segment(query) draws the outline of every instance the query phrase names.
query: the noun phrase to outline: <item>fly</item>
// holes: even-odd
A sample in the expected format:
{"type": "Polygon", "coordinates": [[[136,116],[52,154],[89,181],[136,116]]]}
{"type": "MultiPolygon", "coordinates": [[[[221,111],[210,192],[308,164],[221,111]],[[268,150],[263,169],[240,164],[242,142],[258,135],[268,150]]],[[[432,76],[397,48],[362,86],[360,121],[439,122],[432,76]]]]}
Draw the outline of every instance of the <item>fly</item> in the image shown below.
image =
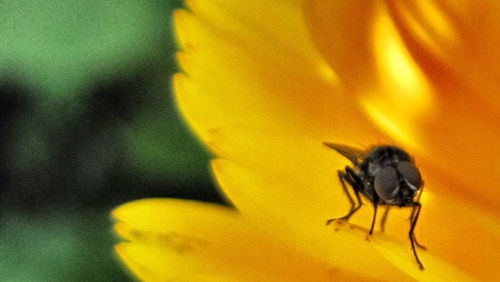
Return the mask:
{"type": "Polygon", "coordinates": [[[421,270],[425,269],[418,257],[415,246],[424,249],[426,248],[419,244],[415,238],[414,231],[420,212],[422,206],[419,201],[423,188],[423,182],[419,171],[410,155],[402,149],[396,146],[384,145],[375,146],[367,150],[363,150],[345,145],[325,142],[324,144],[333,149],[349,160],[353,166],[346,166],[344,170],[338,170],[338,176],[345,192],[351,204],[350,211],[344,216],[340,218],[328,219],[327,225],[338,219],[346,221],[361,207],[362,203],[360,194],[364,195],[373,204],[374,212],[369,235],[373,233],[378,206],[382,205],[386,207],[381,223],[381,228],[383,232],[389,208],[393,206],[406,207],[412,207],[409,235],[414,256],[421,270]],[[357,201],[357,205],[347,188],[346,181],[353,190],[357,201]]]}

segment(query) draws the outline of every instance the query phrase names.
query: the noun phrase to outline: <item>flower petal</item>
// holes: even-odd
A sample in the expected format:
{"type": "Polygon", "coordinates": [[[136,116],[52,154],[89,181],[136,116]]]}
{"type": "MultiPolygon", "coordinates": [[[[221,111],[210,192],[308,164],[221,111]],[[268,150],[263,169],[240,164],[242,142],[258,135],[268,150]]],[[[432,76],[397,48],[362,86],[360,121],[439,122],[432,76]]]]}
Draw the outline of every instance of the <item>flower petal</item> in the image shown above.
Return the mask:
{"type": "MultiPolygon", "coordinates": [[[[472,91],[466,94],[471,98],[471,94],[477,102],[491,108],[495,112],[500,111],[500,102],[496,94],[500,89],[497,77],[500,70],[500,20],[497,15],[500,11],[500,5],[495,1],[445,1],[426,0],[422,1],[407,1],[403,2],[391,1],[389,5],[393,16],[409,48],[422,67],[436,84],[447,85],[459,83],[460,87],[465,87],[472,91]]],[[[453,92],[452,96],[462,95],[453,92]]]]}
{"type": "Polygon", "coordinates": [[[475,281],[477,280],[461,271],[455,265],[446,263],[442,260],[428,252],[420,250],[418,251],[420,259],[425,263],[425,269],[422,270],[410,264],[408,254],[410,250],[402,244],[389,237],[384,236],[384,234],[376,234],[378,238],[372,239],[375,247],[384,257],[416,280],[419,281],[475,281]]]}
{"type": "MultiPolygon", "coordinates": [[[[493,213],[487,208],[479,206],[474,202],[455,197],[447,191],[439,190],[433,191],[429,188],[422,197],[423,207],[417,230],[422,242],[433,252],[457,266],[464,271],[473,274],[482,280],[495,280],[498,272],[497,267],[500,263],[500,258],[496,249],[491,247],[500,245],[500,220],[497,214],[493,213]]],[[[447,185],[449,189],[454,187],[445,182],[428,179],[428,186],[447,185]]]]}
{"type": "Polygon", "coordinates": [[[423,163],[429,168],[425,174],[434,172],[445,178],[460,179],[464,185],[446,186],[454,196],[476,201],[495,212],[500,212],[500,193],[496,192],[497,180],[500,176],[500,138],[499,104],[495,94],[500,91],[498,76],[500,69],[499,53],[500,21],[497,16],[500,6],[496,2],[482,1],[464,1],[462,8],[453,1],[327,1],[317,0],[311,5],[304,5],[311,35],[341,79],[355,89],[366,116],[388,135],[406,146],[423,163]],[[481,15],[480,30],[477,26],[477,15],[481,15]]]}
{"type": "MultiPolygon", "coordinates": [[[[452,212],[442,215],[442,210],[424,210],[417,229],[417,235],[424,233],[425,242],[431,242],[430,251],[420,252],[426,268],[422,275],[412,255],[409,242],[396,241],[389,236],[376,232],[372,239],[377,242],[377,249],[363,244],[367,229],[349,225],[353,230],[335,226],[344,232],[331,232],[331,228],[324,225],[327,219],[344,215],[348,210],[347,201],[340,188],[326,192],[318,192],[307,186],[301,187],[278,176],[273,179],[254,170],[248,170],[237,164],[226,160],[218,159],[211,162],[214,173],[224,192],[244,215],[256,222],[260,222],[265,230],[274,230],[275,237],[281,237],[290,242],[303,242],[292,244],[297,248],[302,247],[304,252],[309,252],[326,260],[333,264],[343,264],[347,261],[356,261],[356,265],[360,268],[397,277],[398,271],[391,269],[394,265],[386,263],[384,259],[373,252],[377,251],[390,261],[399,260],[404,254],[405,260],[396,264],[401,270],[418,279],[439,277],[443,280],[456,279],[462,281],[471,280],[466,274],[462,273],[435,255],[454,261],[458,258],[449,255],[450,249],[440,247],[435,253],[433,241],[436,230],[443,234],[441,238],[454,239],[453,232],[457,231],[457,226],[442,231],[432,223],[431,228],[421,229],[428,222],[434,222],[435,216],[445,216],[450,223],[460,226],[459,216],[455,217],[452,212]],[[339,246],[350,246],[347,250],[339,246]],[[381,265],[374,266],[376,260],[381,265]]],[[[410,226],[407,220],[410,211],[397,210],[393,212],[387,225],[391,226],[390,234],[395,237],[406,237],[410,226]],[[404,222],[404,225],[396,225],[392,222],[404,222]]],[[[364,207],[350,221],[367,226],[371,223],[373,209],[364,207]]],[[[463,248],[467,250],[479,246],[478,250],[483,250],[485,242],[472,244],[463,248]]],[[[476,230],[472,233],[487,231],[477,226],[469,225],[476,230]]],[[[478,263],[472,267],[472,273],[476,273],[478,263]]],[[[489,269],[486,265],[482,270],[489,269]]],[[[349,268],[346,264],[342,268],[349,268]]],[[[455,246],[461,242],[457,241],[455,246]]]]}
{"type": "Polygon", "coordinates": [[[496,192],[497,181],[500,177],[500,159],[500,119],[498,115],[500,108],[500,101],[497,97],[500,87],[498,76],[500,69],[500,20],[497,15],[500,10],[500,5],[494,1],[464,1],[458,5],[456,1],[439,1],[425,0],[421,1],[390,2],[389,6],[393,20],[409,50],[434,87],[434,113],[424,118],[412,118],[407,121],[412,127],[420,129],[420,142],[429,162],[434,161],[434,170],[438,170],[438,174],[445,175],[449,178],[462,179],[463,185],[448,191],[466,198],[473,199],[499,213],[500,194],[496,192]]]}
{"type": "Polygon", "coordinates": [[[169,199],[152,199],[138,201],[123,205],[113,212],[113,216],[119,221],[115,226],[116,233],[131,242],[117,245],[117,251],[129,268],[142,279],[164,280],[186,275],[205,275],[243,281],[325,281],[333,279],[346,280],[364,278],[350,272],[332,267],[306,253],[302,253],[284,241],[279,241],[266,230],[259,229],[251,222],[247,221],[233,209],[206,203],[169,199]]]}
{"type": "MultiPolygon", "coordinates": [[[[176,75],[174,79],[176,98],[189,123],[216,154],[226,159],[213,162],[214,174],[229,198],[245,216],[245,226],[252,226],[253,230],[238,228],[256,236],[262,229],[272,233],[273,238],[320,261],[354,271],[341,254],[348,253],[367,277],[373,268],[395,276],[404,275],[384,260],[399,261],[406,245],[377,235],[377,248],[362,248],[349,231],[333,235],[324,233],[320,223],[347,208],[334,171],[347,163],[340,156],[330,158],[321,148],[321,142],[342,140],[346,143],[367,143],[384,136],[375,131],[370,119],[390,136],[414,149],[422,158],[427,170],[436,165],[426,153],[441,153],[430,149],[431,135],[418,129],[436,126],[435,131],[446,129],[439,142],[449,142],[451,126],[446,132],[447,120],[435,124],[433,114],[446,108],[437,94],[440,90],[420,68],[405,40],[400,37],[398,24],[393,18],[392,6],[377,2],[356,1],[352,2],[317,1],[307,4],[306,14],[313,39],[337,73],[330,69],[308,40],[296,3],[272,2],[273,9],[266,10],[265,5],[207,1],[190,1],[191,12],[179,11],[175,16],[179,41],[184,51],[177,56],[185,73],[176,75]],[[276,44],[261,44],[275,38],[276,44]],[[359,93],[357,100],[348,94],[359,93]],[[346,246],[353,246],[349,253],[346,246]]],[[[433,278],[467,280],[463,275],[428,252],[422,255],[428,270],[424,274],[407,269],[410,265],[396,263],[397,267],[418,279],[433,278]]],[[[480,266],[482,259],[468,267],[446,243],[430,240],[439,256],[455,262],[472,273],[485,272],[484,277],[490,277],[490,265],[480,266]]],[[[498,229],[486,230],[483,225],[473,224],[474,232],[463,242],[470,242],[484,230],[487,237],[496,243],[498,229]]],[[[464,231],[458,215],[445,208],[451,231],[464,231]]],[[[479,215],[489,214],[473,209],[453,195],[453,207],[479,215]]],[[[472,243],[477,249],[465,248],[477,256],[485,247],[485,243],[472,243]]],[[[433,203],[426,221],[432,221],[429,215],[439,214],[439,203],[433,203]]],[[[490,138],[498,135],[481,123],[481,127],[490,138]]],[[[421,224],[425,240],[434,232],[421,224]]],[[[456,186],[445,184],[443,190],[437,188],[436,195],[448,195],[440,192],[456,186]]],[[[444,161],[437,171],[453,166],[453,162],[444,161]]],[[[370,219],[369,212],[361,212],[357,219],[370,219]]],[[[465,98],[451,108],[463,108],[465,98]]]]}
{"type": "MultiPolygon", "coordinates": [[[[327,219],[343,213],[348,210],[348,202],[340,187],[334,173],[325,171],[331,175],[322,179],[330,179],[332,183],[326,183],[316,182],[322,177],[312,178],[307,170],[301,173],[302,179],[286,175],[295,175],[298,172],[279,172],[275,170],[268,173],[249,168],[237,163],[221,159],[212,160],[212,170],[223,192],[234,205],[246,215],[262,214],[262,210],[267,210],[269,214],[279,214],[283,216],[288,215],[294,218],[299,215],[318,225],[323,226],[327,219]]],[[[311,175],[319,176],[318,170],[311,175]]]]}
{"type": "Polygon", "coordinates": [[[191,6],[193,12],[177,11],[174,18],[179,42],[184,51],[178,54],[178,60],[186,74],[179,74],[174,77],[174,87],[178,104],[189,123],[204,141],[212,145],[210,131],[214,129],[231,130],[235,128],[250,127],[285,135],[303,135],[316,136],[319,142],[338,138],[342,136],[352,136],[348,142],[359,143],[376,133],[368,128],[357,106],[345,91],[336,81],[335,75],[324,61],[308,38],[298,6],[285,1],[272,2],[280,8],[263,7],[261,11],[250,8],[248,15],[246,9],[248,4],[230,5],[225,2],[201,1],[191,6]],[[222,15],[215,16],[206,5],[216,5],[222,15]],[[284,22],[284,24],[264,26],[265,21],[284,22]],[[237,13],[227,7],[240,7],[237,13]],[[262,44],[272,40],[273,44],[262,44]],[[280,34],[275,41],[274,34],[280,34]],[[265,20],[260,20],[265,15],[265,20]]]}
{"type": "Polygon", "coordinates": [[[374,10],[374,3],[377,1],[365,1],[361,0],[347,1],[336,1],[312,0],[303,2],[304,17],[308,26],[308,30],[312,38],[323,55],[336,72],[341,76],[342,81],[351,87],[366,87],[374,81],[369,81],[377,77],[374,67],[375,63],[370,44],[370,33],[372,28],[375,15],[374,10]]]}
{"type": "Polygon", "coordinates": [[[379,127],[393,138],[413,149],[420,149],[420,135],[414,124],[407,122],[425,117],[433,109],[432,88],[424,74],[420,70],[403,43],[394,24],[391,20],[388,9],[383,1],[328,1],[316,0],[311,3],[304,1],[305,17],[309,25],[309,30],[317,45],[339,76],[340,80],[357,96],[356,100],[364,110],[369,125],[379,127]]]}

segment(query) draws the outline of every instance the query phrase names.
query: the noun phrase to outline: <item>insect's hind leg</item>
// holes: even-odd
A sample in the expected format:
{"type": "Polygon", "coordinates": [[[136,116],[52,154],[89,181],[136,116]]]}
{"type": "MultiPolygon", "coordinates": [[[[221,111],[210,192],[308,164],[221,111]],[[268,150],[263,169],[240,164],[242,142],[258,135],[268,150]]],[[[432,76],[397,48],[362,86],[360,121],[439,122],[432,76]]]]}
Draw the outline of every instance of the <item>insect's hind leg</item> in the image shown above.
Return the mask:
{"type": "Polygon", "coordinates": [[[338,176],[339,178],[344,191],[348,198],[351,204],[351,206],[350,210],[348,214],[340,218],[335,218],[327,220],[326,225],[330,224],[331,222],[336,220],[339,219],[347,221],[361,206],[362,202],[359,195],[359,187],[357,182],[353,179],[352,179],[352,171],[348,170],[350,168],[346,167],[346,170],[348,173],[346,173],[340,170],[336,172],[338,172],[338,176]],[[359,201],[357,207],[353,199],[346,186],[345,182],[347,182],[352,188],[356,196],[357,201],[359,201]],[[350,172],[351,174],[347,174],[350,172]]]}

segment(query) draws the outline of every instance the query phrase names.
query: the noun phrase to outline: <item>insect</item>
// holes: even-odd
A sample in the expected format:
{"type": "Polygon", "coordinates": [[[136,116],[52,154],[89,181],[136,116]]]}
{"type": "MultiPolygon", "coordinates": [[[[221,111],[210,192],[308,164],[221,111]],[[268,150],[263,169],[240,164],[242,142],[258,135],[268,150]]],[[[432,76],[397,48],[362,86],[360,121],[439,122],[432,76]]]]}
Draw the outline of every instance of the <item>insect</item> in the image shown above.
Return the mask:
{"type": "Polygon", "coordinates": [[[360,194],[364,195],[373,204],[374,212],[369,235],[373,233],[378,206],[382,205],[386,207],[381,223],[381,228],[383,232],[389,208],[393,206],[406,207],[412,207],[409,235],[414,256],[421,270],[425,269],[418,257],[415,246],[424,249],[426,248],[419,244],[415,238],[414,231],[420,212],[422,206],[419,201],[423,188],[423,182],[419,171],[410,155],[402,149],[396,146],[384,145],[375,146],[365,150],[352,147],[346,145],[324,142],[325,145],[333,149],[349,160],[350,160],[354,167],[346,166],[344,170],[338,170],[338,176],[345,192],[351,204],[350,211],[344,216],[340,218],[328,219],[327,225],[338,219],[347,221],[362,205],[360,194]],[[346,183],[350,185],[356,197],[357,205],[347,188],[346,183]]]}

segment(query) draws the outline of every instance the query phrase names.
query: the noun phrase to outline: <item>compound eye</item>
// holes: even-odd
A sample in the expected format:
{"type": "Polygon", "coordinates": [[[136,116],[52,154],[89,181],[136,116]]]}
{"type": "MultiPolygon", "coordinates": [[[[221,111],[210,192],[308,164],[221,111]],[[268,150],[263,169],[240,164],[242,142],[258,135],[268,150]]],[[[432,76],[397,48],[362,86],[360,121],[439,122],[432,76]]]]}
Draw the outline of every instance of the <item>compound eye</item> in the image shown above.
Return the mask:
{"type": "Polygon", "coordinates": [[[398,190],[398,179],[396,171],[393,167],[385,167],[378,172],[375,176],[374,185],[375,190],[378,196],[382,199],[387,201],[393,199],[397,196],[398,190]]]}
{"type": "Polygon", "coordinates": [[[397,168],[398,170],[405,179],[417,189],[419,189],[421,185],[421,176],[419,171],[415,166],[415,165],[409,162],[405,161],[403,162],[398,163],[397,168]]]}

